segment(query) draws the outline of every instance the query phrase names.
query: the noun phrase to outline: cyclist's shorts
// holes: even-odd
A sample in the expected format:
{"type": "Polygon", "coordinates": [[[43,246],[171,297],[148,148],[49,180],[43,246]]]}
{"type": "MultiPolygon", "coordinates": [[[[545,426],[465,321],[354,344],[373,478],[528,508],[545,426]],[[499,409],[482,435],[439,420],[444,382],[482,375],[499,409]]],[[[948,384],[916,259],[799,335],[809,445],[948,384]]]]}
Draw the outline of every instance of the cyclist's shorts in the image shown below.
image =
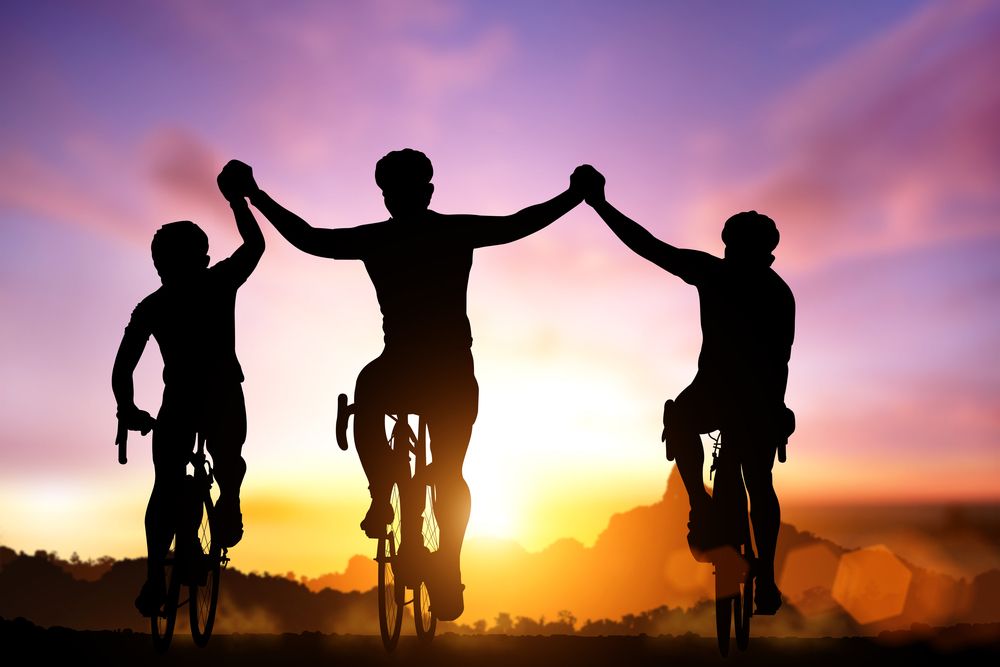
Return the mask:
{"type": "Polygon", "coordinates": [[[785,443],[795,428],[794,413],[780,401],[755,395],[729,396],[720,385],[699,376],[677,398],[672,409],[677,418],[688,428],[699,433],[708,433],[718,430],[725,430],[733,438],[751,440],[762,447],[775,448],[785,443]]]}
{"type": "Polygon", "coordinates": [[[473,423],[478,413],[479,388],[475,377],[472,356],[468,350],[459,350],[450,355],[418,357],[398,354],[387,348],[379,357],[368,364],[359,374],[354,397],[356,403],[368,401],[377,403],[388,413],[402,412],[423,415],[427,417],[473,423]]]}
{"type": "Polygon", "coordinates": [[[153,440],[153,462],[156,470],[169,469],[172,474],[179,469],[182,475],[189,456],[196,444],[196,436],[199,432],[205,436],[207,449],[218,464],[239,455],[246,438],[247,429],[245,403],[241,383],[233,382],[212,387],[211,390],[193,391],[186,388],[167,386],[164,390],[163,401],[157,419],[153,440]]]}

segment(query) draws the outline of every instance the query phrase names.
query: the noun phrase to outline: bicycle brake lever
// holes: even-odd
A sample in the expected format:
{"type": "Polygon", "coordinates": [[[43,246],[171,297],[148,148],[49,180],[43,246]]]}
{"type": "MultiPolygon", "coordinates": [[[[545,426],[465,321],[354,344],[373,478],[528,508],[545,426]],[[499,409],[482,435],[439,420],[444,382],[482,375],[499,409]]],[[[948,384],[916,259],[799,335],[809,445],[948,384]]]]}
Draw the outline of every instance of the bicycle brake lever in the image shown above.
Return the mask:
{"type": "Polygon", "coordinates": [[[118,448],[118,461],[121,465],[125,465],[127,462],[127,446],[128,430],[123,422],[119,421],[118,424],[115,442],[118,448]]]}
{"type": "Polygon", "coordinates": [[[336,438],[339,448],[345,452],[348,448],[347,438],[346,434],[348,418],[353,411],[352,406],[348,406],[348,400],[346,394],[341,393],[338,397],[338,405],[336,421],[336,438]]]}

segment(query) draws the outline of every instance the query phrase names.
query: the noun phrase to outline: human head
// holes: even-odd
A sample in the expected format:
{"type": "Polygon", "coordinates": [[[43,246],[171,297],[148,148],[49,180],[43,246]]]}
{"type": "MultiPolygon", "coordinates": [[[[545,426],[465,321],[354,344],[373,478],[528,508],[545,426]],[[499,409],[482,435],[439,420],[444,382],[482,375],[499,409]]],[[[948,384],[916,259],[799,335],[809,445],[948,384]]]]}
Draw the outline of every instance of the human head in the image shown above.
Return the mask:
{"type": "Polygon", "coordinates": [[[209,260],[207,235],[199,226],[190,221],[178,221],[163,225],[154,235],[151,244],[153,262],[163,284],[185,278],[208,266],[209,260]]]}
{"type": "Polygon", "coordinates": [[[375,181],[382,191],[385,204],[387,209],[393,217],[404,217],[411,214],[422,212],[428,208],[434,187],[430,181],[433,175],[433,167],[426,155],[421,152],[408,148],[402,150],[390,152],[377,162],[375,170],[375,181]]]}
{"type": "Polygon", "coordinates": [[[725,244],[725,258],[748,263],[770,265],[774,259],[772,253],[778,244],[780,236],[774,221],[767,216],[754,211],[736,213],[726,221],[722,233],[722,239],[725,244]]]}

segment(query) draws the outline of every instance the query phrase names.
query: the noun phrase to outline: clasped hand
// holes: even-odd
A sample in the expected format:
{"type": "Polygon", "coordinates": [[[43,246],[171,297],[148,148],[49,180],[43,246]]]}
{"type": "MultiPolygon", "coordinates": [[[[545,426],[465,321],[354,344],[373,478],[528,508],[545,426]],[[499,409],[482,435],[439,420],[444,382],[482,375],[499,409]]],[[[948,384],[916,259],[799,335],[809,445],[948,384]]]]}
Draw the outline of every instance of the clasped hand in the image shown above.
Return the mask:
{"type": "Polygon", "coordinates": [[[225,198],[231,202],[240,200],[251,195],[259,189],[254,178],[252,168],[248,165],[238,160],[230,160],[223,168],[217,178],[218,187],[225,198]]]}
{"type": "Polygon", "coordinates": [[[604,191],[605,185],[605,177],[591,165],[584,164],[577,167],[574,171],[570,178],[570,189],[580,195],[589,205],[594,206],[604,201],[605,197],[604,191]]]}

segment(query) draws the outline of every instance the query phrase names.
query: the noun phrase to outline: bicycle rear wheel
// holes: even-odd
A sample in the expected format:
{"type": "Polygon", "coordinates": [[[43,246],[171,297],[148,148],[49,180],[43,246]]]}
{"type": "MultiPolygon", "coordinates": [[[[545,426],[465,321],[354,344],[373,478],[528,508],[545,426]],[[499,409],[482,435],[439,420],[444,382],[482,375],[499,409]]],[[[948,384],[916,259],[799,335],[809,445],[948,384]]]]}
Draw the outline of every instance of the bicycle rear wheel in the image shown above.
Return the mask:
{"type": "Polygon", "coordinates": [[[385,648],[389,651],[394,650],[398,642],[401,629],[404,600],[404,587],[396,581],[393,565],[395,561],[401,514],[400,505],[400,497],[398,485],[394,484],[392,489],[391,502],[394,514],[393,522],[384,536],[378,540],[378,600],[380,633],[385,648]]]}
{"type": "Polygon", "coordinates": [[[164,562],[164,576],[167,587],[166,599],[158,613],[150,618],[150,629],[154,650],[159,653],[164,653],[169,647],[174,632],[181,581],[175,572],[175,542],[173,542],[164,562]]]}
{"type": "Polygon", "coordinates": [[[198,524],[194,555],[198,562],[190,564],[193,571],[189,586],[189,614],[192,636],[195,644],[200,647],[206,646],[213,630],[217,609],[220,585],[221,565],[221,548],[214,536],[214,528],[216,524],[215,510],[209,494],[206,488],[204,497],[199,500],[198,524]]]}
{"type": "MultiPolygon", "coordinates": [[[[438,620],[431,610],[429,593],[425,582],[422,581],[414,592],[414,615],[416,631],[418,638],[424,641],[430,641],[434,636],[438,620]]],[[[439,547],[439,529],[435,513],[436,487],[428,483],[425,487],[425,502],[422,525],[423,545],[432,553],[437,551],[439,547]]]]}
{"type": "Polygon", "coordinates": [[[718,644],[721,655],[725,657],[729,653],[732,619],[741,617],[740,596],[726,595],[722,578],[717,568],[716,579],[716,624],[718,644]]]}
{"type": "Polygon", "coordinates": [[[737,645],[740,650],[744,650],[748,647],[750,635],[750,620],[753,613],[755,559],[751,544],[747,540],[742,547],[742,555],[747,565],[740,584],[740,598],[742,606],[742,613],[737,616],[735,629],[737,645]]]}

